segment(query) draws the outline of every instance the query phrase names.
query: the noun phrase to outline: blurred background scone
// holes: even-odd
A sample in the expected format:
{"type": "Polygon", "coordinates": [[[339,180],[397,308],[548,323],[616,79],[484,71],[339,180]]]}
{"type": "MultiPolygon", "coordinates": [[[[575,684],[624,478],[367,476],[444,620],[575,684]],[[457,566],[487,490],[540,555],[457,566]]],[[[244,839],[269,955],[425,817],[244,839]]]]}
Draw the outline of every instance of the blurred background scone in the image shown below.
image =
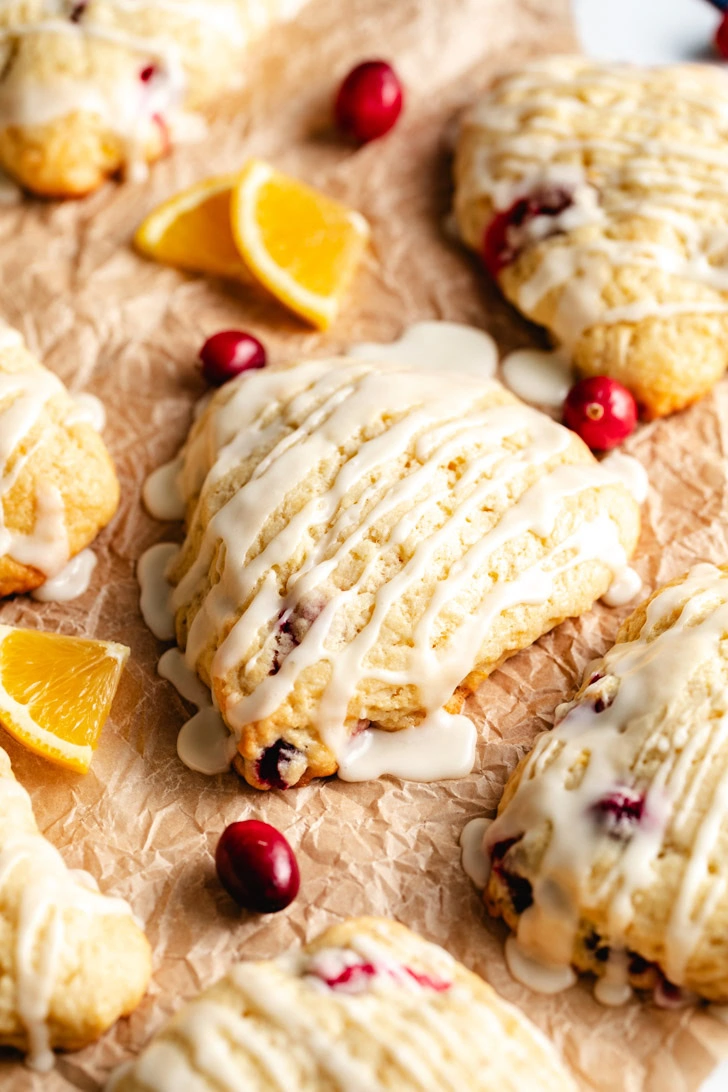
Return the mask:
{"type": "Polygon", "coordinates": [[[112,462],[100,435],[84,416],[60,380],[33,357],[17,332],[7,327],[0,328],[0,596],[36,589],[49,578],[57,576],[70,559],[86,547],[115,514],[119,498],[119,486],[112,462]]]}
{"type": "Polygon", "coordinates": [[[151,950],[127,903],[100,894],[90,876],[69,870],[56,850],[38,831],[29,795],[15,779],[6,752],[0,748],[0,1004],[0,1044],[28,1052],[30,1065],[45,1071],[53,1065],[52,1048],[76,1050],[94,1041],[121,1016],[131,1013],[144,995],[151,972],[151,950]]]}
{"type": "Polygon", "coordinates": [[[679,65],[653,69],[599,64],[579,57],[556,57],[536,62],[503,78],[464,117],[457,150],[455,210],[462,238],[479,254],[509,300],[530,319],[544,326],[584,375],[609,375],[630,388],[647,417],[661,416],[684,407],[707,393],[723,374],[728,362],[728,238],[725,227],[728,204],[723,178],[728,160],[728,74],[719,66],[679,65]]]}
{"type": "Polygon", "coordinates": [[[222,1088],[250,1092],[309,1090],[313,1092],[409,1092],[461,1087],[480,1092],[519,1092],[537,1088],[542,1092],[573,1092],[575,1084],[552,1046],[528,1019],[442,949],[391,920],[355,918],[329,929],[305,947],[268,962],[237,963],[225,977],[181,1009],[147,1047],[138,1060],[114,1075],[106,1092],[161,1092],[172,1087],[202,1091],[222,1088]]]}
{"type": "MultiPolygon", "coordinates": [[[[466,695],[506,657],[527,646],[563,619],[586,611],[625,568],[639,534],[638,507],[622,484],[599,465],[576,435],[519,402],[496,382],[470,375],[343,359],[251,372],[219,389],[193,427],[183,455],[182,483],[188,512],[187,538],[171,570],[178,640],[190,666],[213,691],[218,707],[238,742],[237,767],[258,788],[285,787],[342,770],[369,729],[409,733],[410,746],[426,749],[424,727],[448,733],[466,695]]],[[[438,777],[436,761],[426,780],[438,777]]]]}
{"type": "Polygon", "coordinates": [[[296,12],[304,0],[175,0],[161,4],[98,0],[9,0],[0,9],[0,165],[27,189],[42,195],[60,197],[85,195],[122,169],[137,177],[144,174],[146,164],[162,155],[176,138],[201,120],[186,114],[240,83],[245,47],[269,25],[296,12]]]}

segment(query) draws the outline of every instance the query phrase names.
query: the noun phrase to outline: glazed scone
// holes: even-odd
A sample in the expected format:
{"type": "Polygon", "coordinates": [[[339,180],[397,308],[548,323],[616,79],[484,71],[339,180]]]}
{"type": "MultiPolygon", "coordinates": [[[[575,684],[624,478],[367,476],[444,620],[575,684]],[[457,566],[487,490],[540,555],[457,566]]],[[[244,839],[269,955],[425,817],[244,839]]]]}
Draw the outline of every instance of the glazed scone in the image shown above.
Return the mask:
{"type": "Polygon", "coordinates": [[[78,1050],[104,1033],[117,1019],[132,1012],[145,993],[151,970],[150,946],[124,901],[99,894],[91,877],[68,869],[56,849],[39,833],[28,794],[15,779],[7,754],[0,748],[0,1044],[27,1052],[30,1064],[44,1071],[52,1065],[52,1048],[78,1050]]]}
{"type": "Polygon", "coordinates": [[[59,573],[70,559],[87,546],[114,515],[119,501],[119,487],[114,468],[100,435],[84,417],[60,380],[27,351],[19,333],[3,325],[0,329],[0,596],[32,590],[59,573]]]}
{"type": "Polygon", "coordinates": [[[165,1092],[181,1090],[241,1092],[439,1092],[448,1087],[484,1092],[521,1092],[528,1087],[545,1092],[574,1092],[576,1086],[551,1044],[518,1010],[500,999],[484,981],[463,967],[442,949],[390,920],[365,918],[349,920],[328,930],[306,947],[268,962],[238,962],[225,977],[181,1009],[144,1050],[139,1059],[117,1072],[107,1086],[107,1092],[165,1092]]]}
{"type": "Polygon", "coordinates": [[[657,989],[657,1000],[674,997],[676,987],[722,1003],[728,1001],[728,677],[728,568],[701,563],[680,579],[661,588],[626,620],[611,651],[588,667],[576,700],[558,711],[556,728],[543,734],[507,782],[498,817],[485,835],[493,866],[485,897],[491,913],[502,916],[517,934],[509,942],[509,963],[516,976],[527,982],[536,965],[544,965],[554,984],[571,981],[570,966],[599,975],[597,996],[613,1005],[629,997],[629,985],[657,989]]]}
{"type": "Polygon", "coordinates": [[[167,150],[171,141],[202,122],[186,113],[240,83],[246,45],[268,26],[295,13],[304,0],[166,0],[162,3],[121,0],[6,0],[0,11],[0,165],[30,191],[47,196],[76,196],[86,194],[123,168],[139,177],[146,165],[167,150]]]}
{"type": "Polygon", "coordinates": [[[409,369],[401,365],[345,358],[249,372],[218,390],[194,425],[182,456],[181,482],[188,508],[186,540],[170,571],[178,639],[188,664],[212,690],[217,704],[237,743],[236,767],[258,788],[286,787],[336,772],[356,780],[357,755],[382,745],[407,748],[432,767],[417,776],[431,780],[443,775],[438,763],[466,727],[474,745],[473,724],[457,714],[466,694],[508,657],[566,618],[586,611],[625,567],[639,534],[639,508],[620,482],[597,463],[577,436],[514,398],[497,382],[465,374],[409,369]]]}
{"type": "Polygon", "coordinates": [[[682,408],[707,393],[725,371],[728,360],[728,248],[725,226],[728,202],[723,181],[728,161],[728,74],[718,65],[687,65],[650,68],[605,65],[577,57],[556,57],[534,63],[501,79],[464,117],[457,149],[455,210],[462,238],[481,255],[509,300],[529,319],[545,327],[583,375],[609,375],[631,388],[646,417],[660,416],[682,408]]]}

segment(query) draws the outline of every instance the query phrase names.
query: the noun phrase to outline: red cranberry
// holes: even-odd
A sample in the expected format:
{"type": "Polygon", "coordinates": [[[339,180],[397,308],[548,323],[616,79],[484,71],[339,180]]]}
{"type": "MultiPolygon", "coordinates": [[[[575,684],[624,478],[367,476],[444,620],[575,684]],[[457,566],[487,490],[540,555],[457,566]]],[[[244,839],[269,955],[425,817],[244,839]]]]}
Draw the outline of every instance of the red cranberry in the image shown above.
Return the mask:
{"type": "Polygon", "coordinates": [[[376,976],[377,972],[376,968],[371,962],[346,966],[336,977],[326,977],[322,979],[329,989],[347,988],[352,992],[357,992],[367,984],[368,980],[376,976]]]}
{"type": "Polygon", "coordinates": [[[508,868],[504,859],[511,848],[521,840],[522,835],[513,838],[507,839],[494,845],[491,851],[491,862],[493,872],[500,878],[507,888],[514,911],[518,914],[524,913],[533,903],[533,889],[529,880],[508,868]]]}
{"type": "Polygon", "coordinates": [[[199,353],[204,378],[211,386],[220,386],[245,371],[265,367],[267,358],[265,348],[257,338],[243,331],[225,330],[215,334],[206,340],[199,353]]]}
{"type": "Polygon", "coordinates": [[[339,88],[335,103],[335,116],[338,127],[345,134],[361,143],[366,143],[387,133],[394,125],[403,107],[403,89],[398,77],[390,65],[380,60],[371,60],[360,64],[350,71],[339,88]]]}
{"type": "Polygon", "coordinates": [[[157,66],[154,64],[150,64],[143,67],[139,74],[139,77],[142,82],[147,83],[153,79],[157,71],[157,66]]]}
{"type": "Polygon", "coordinates": [[[84,15],[88,0],[80,0],[72,5],[69,17],[70,21],[74,23],[80,22],[84,15]]]}
{"type": "Polygon", "coordinates": [[[728,13],[726,13],[718,27],[715,37],[715,45],[718,53],[724,58],[728,58],[728,13]]]}
{"type": "Polygon", "coordinates": [[[638,791],[627,786],[620,786],[593,804],[590,810],[593,816],[610,837],[620,840],[628,840],[643,818],[645,809],[645,797],[638,791]]]}
{"type": "Polygon", "coordinates": [[[597,376],[584,379],[576,383],[567,396],[564,406],[564,423],[579,435],[592,450],[606,451],[618,445],[632,433],[637,423],[637,405],[631,392],[619,382],[606,376],[597,376]]]}
{"type": "Polygon", "coordinates": [[[256,775],[260,783],[267,787],[283,790],[291,787],[287,775],[292,761],[300,756],[301,753],[294,745],[280,738],[272,745],[264,750],[256,765],[256,775]]]}
{"type": "Polygon", "coordinates": [[[483,262],[494,280],[501,270],[516,259],[526,240],[523,229],[537,216],[557,217],[573,203],[572,195],[564,188],[555,186],[538,188],[531,194],[517,200],[507,209],[497,214],[489,223],[484,234],[482,250],[483,262]]]}
{"type": "Polygon", "coordinates": [[[287,907],[297,895],[300,883],[299,869],[291,847],[283,835],[269,824],[255,820],[246,820],[233,823],[224,830],[217,845],[215,860],[218,877],[229,894],[243,907],[261,913],[277,912],[287,907]]]}

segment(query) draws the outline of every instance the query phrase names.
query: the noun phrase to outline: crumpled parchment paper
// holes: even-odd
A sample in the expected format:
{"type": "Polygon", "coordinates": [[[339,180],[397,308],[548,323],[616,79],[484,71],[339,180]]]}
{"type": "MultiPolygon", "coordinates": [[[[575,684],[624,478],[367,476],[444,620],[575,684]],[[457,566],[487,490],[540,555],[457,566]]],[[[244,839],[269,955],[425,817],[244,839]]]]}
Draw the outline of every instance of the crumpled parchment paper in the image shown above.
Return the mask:
{"type": "MultiPolygon", "coordinates": [[[[444,318],[486,327],[505,351],[539,340],[490,287],[475,262],[442,229],[450,200],[448,123],[471,95],[495,74],[531,54],[576,48],[566,0],[313,0],[295,24],[273,31],[246,61],[246,89],[219,104],[205,142],[180,148],[142,184],[110,185],[81,203],[30,202],[0,210],[0,314],[71,387],[99,394],[109,410],[106,436],[122,481],[121,511],[97,543],[98,565],[90,592],[70,605],[39,604],[22,597],[0,606],[0,621],[125,641],[133,653],[90,773],[82,778],[58,770],[1,735],[20,781],[30,790],[41,827],[71,865],[92,871],[105,891],[130,899],[154,946],[154,977],[146,999],[132,1017],[81,1053],[61,1056],[51,1075],[34,1075],[9,1051],[0,1057],[0,1087],[15,1092],[94,1092],[114,1065],[136,1050],[182,1001],[215,979],[238,957],[269,957],[351,914],[389,914],[440,943],[527,1012],[560,1045],[585,1089],[615,1092],[688,1092],[727,1048],[728,1031],[705,1011],[666,1012],[636,1001],[617,1011],[596,1005],[584,984],[554,998],[534,995],[511,980],[503,961],[504,928],[488,919],[459,862],[458,836],[468,819],[494,810],[508,772],[568,694],[586,661],[605,650],[627,610],[597,609],[518,654],[484,684],[468,708],[482,729],[477,764],[468,778],[432,785],[407,784],[388,778],[368,784],[320,783],[286,793],[257,794],[231,774],[210,779],[189,771],[176,759],[175,734],[191,711],[155,670],[162,646],[142,624],[134,564],[149,544],[180,535],[180,527],[157,524],[141,508],[140,491],[146,474],[175,453],[188,429],[193,403],[204,391],[193,361],[203,338],[222,327],[249,327],[267,344],[272,357],[332,353],[351,341],[390,340],[415,319],[444,318]],[[344,314],[328,336],[310,332],[261,290],[178,273],[139,258],[128,245],[133,229],[157,202],[203,176],[234,170],[250,155],[260,155],[360,208],[373,225],[373,245],[344,314]],[[277,916],[259,917],[238,911],[215,879],[212,852],[227,823],[254,815],[283,829],[298,855],[303,885],[294,906],[277,916]],[[333,135],[327,118],[334,87],[354,62],[380,54],[393,61],[407,85],[407,108],[396,130],[384,140],[355,151],[333,135]]],[[[699,560],[726,561],[728,383],[697,406],[674,418],[642,427],[625,447],[648,467],[651,483],[637,565],[649,589],[699,560]]]]}

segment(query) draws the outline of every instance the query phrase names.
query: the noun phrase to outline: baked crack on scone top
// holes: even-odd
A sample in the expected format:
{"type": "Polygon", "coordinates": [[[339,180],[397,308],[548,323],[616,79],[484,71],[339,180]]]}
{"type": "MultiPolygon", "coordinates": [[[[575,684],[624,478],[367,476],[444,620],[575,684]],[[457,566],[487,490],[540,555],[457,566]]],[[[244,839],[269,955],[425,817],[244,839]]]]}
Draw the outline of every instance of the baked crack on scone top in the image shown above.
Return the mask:
{"type": "Polygon", "coordinates": [[[159,158],[176,139],[198,134],[202,120],[188,113],[241,83],[245,49],[267,26],[295,14],[305,0],[50,0],[6,0],[0,7],[0,165],[25,187],[38,194],[59,197],[84,195],[123,168],[133,177],[143,177],[146,163],[159,158]]]}
{"type": "Polygon", "coordinates": [[[481,1092],[520,1092],[538,1088],[540,1092],[574,1092],[576,1086],[552,1045],[522,1013],[498,997],[491,987],[441,949],[391,920],[365,918],[349,920],[328,930],[303,948],[267,962],[242,962],[233,966],[226,976],[183,1007],[135,1060],[113,1075],[105,1092],[167,1092],[174,1090],[245,1092],[434,1092],[458,1088],[481,1092]]]}
{"type": "Polygon", "coordinates": [[[110,456],[99,433],[86,420],[60,379],[38,362],[26,348],[20,333],[0,323],[0,596],[32,590],[58,574],[73,557],[86,547],[115,514],[119,499],[119,485],[110,456]]]}
{"type": "Polygon", "coordinates": [[[631,389],[647,417],[661,416],[688,405],[709,391],[724,373],[728,359],[728,199],[724,182],[728,159],[728,74],[718,65],[684,65],[649,68],[601,64],[578,57],[561,56],[538,61],[504,77],[464,116],[457,148],[455,212],[463,239],[478,252],[510,301],[529,319],[544,326],[584,375],[610,375],[631,389]]]}
{"type": "Polygon", "coordinates": [[[575,700],[558,711],[556,728],[543,733],[507,782],[498,816],[485,836],[493,867],[484,897],[491,912],[504,918],[515,932],[507,950],[513,972],[528,983],[528,966],[535,964],[558,976],[570,966],[598,975],[597,996],[614,1005],[628,999],[631,986],[655,989],[657,1002],[674,1001],[679,990],[723,1003],[728,1001],[728,606],[728,568],[699,563],[680,579],[661,588],[625,621],[610,652],[588,666],[575,700]]]}
{"type": "Polygon", "coordinates": [[[391,733],[442,724],[497,665],[564,619],[587,610],[625,566],[639,536],[639,508],[622,484],[596,461],[576,435],[515,399],[499,383],[464,374],[428,371],[347,358],[249,372],[218,390],[196,421],[183,453],[181,481],[187,504],[187,536],[171,574],[178,641],[189,665],[211,689],[221,713],[237,740],[236,767],[258,788],[287,787],[343,768],[360,732],[373,727],[391,733]]]}

